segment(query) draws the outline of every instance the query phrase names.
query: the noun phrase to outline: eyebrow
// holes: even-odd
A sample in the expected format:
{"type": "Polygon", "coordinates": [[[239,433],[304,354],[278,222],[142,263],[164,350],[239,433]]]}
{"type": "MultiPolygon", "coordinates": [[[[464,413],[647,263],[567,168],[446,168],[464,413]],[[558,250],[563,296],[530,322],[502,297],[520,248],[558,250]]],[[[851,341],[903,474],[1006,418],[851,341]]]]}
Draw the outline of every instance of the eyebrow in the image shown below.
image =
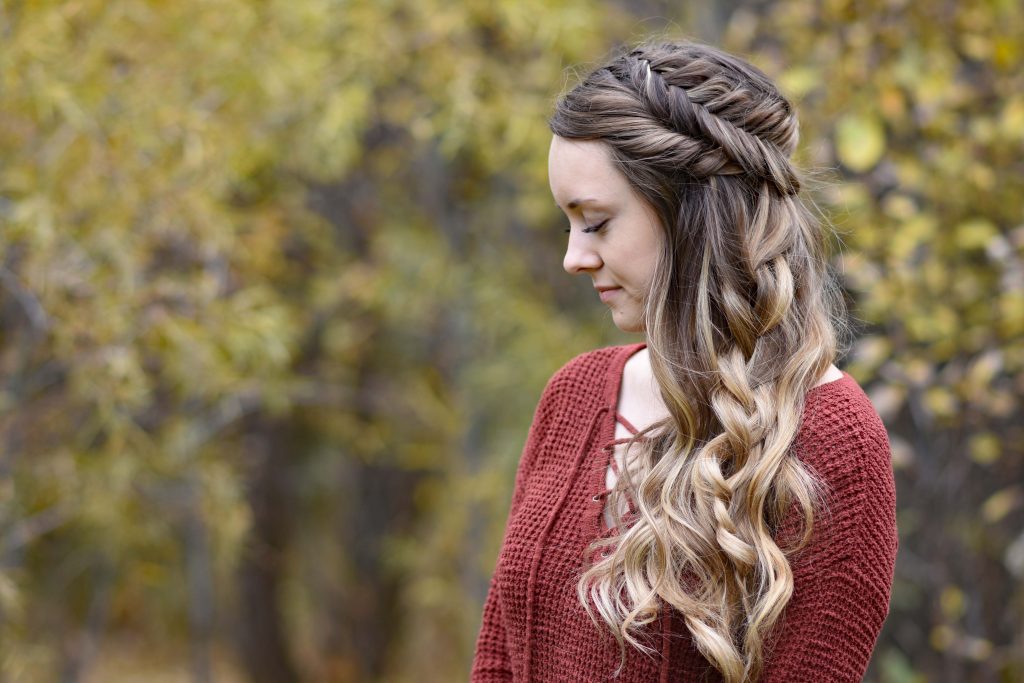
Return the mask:
{"type": "MultiPolygon", "coordinates": [[[[584,198],[582,199],[578,198],[572,200],[567,203],[566,208],[571,209],[575,209],[581,205],[591,203],[596,203],[600,201],[596,198],[584,198]]],[[[558,206],[556,202],[556,207],[558,206]]]]}

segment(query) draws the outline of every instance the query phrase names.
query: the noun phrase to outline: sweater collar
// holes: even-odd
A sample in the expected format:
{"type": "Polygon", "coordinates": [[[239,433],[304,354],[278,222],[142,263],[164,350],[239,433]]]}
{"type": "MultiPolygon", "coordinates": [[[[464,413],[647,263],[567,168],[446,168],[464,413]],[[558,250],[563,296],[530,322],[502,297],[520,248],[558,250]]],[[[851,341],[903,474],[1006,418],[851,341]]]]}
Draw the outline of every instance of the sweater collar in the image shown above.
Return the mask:
{"type": "Polygon", "coordinates": [[[646,341],[618,347],[617,351],[612,357],[607,369],[604,385],[604,405],[609,406],[613,413],[617,410],[618,402],[624,367],[628,359],[647,346],[646,341]]]}

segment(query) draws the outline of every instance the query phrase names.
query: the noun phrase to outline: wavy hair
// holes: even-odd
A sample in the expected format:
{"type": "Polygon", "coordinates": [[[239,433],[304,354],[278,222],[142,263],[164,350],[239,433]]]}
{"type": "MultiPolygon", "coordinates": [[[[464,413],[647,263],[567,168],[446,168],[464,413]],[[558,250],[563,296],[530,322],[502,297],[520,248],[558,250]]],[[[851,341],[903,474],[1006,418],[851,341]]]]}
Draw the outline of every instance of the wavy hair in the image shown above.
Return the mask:
{"type": "Polygon", "coordinates": [[[638,638],[666,605],[682,614],[698,649],[728,683],[758,680],[770,651],[773,631],[793,593],[792,555],[808,543],[816,520],[828,513],[827,490],[822,481],[791,449],[801,422],[805,396],[834,360],[849,351],[847,312],[839,285],[827,262],[827,221],[818,220],[801,195],[801,182],[789,159],[798,141],[798,121],[793,107],[764,73],[738,57],[700,43],[652,40],[624,49],[558,99],[548,126],[562,138],[603,141],[638,197],[656,212],[666,239],[645,301],[644,322],[653,373],[669,415],[629,441],[625,466],[608,500],[619,536],[598,538],[587,550],[606,550],[606,558],[586,566],[576,590],[592,621],[600,627],[589,599],[618,643],[622,654],[616,677],[625,663],[626,643],[647,654],[654,652],[638,638]],[[781,532],[792,518],[802,522],[802,530],[785,544],[781,532]],[[628,525],[619,510],[630,505],[628,525]]]}

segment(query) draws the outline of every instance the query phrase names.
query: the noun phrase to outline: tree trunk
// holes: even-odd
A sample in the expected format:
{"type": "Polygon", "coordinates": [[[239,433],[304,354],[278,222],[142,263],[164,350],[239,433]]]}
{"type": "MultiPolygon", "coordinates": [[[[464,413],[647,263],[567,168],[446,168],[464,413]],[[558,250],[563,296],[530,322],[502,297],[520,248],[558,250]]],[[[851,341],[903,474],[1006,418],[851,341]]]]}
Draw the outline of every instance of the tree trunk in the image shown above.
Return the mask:
{"type": "Polygon", "coordinates": [[[260,424],[260,420],[268,420],[264,415],[254,414],[247,419],[248,435],[243,441],[246,460],[250,462],[247,497],[252,515],[252,524],[238,569],[239,601],[236,631],[241,663],[253,683],[297,683],[300,679],[289,651],[279,599],[279,590],[285,571],[285,560],[289,539],[289,504],[288,469],[290,453],[287,429],[275,422],[260,424]]]}

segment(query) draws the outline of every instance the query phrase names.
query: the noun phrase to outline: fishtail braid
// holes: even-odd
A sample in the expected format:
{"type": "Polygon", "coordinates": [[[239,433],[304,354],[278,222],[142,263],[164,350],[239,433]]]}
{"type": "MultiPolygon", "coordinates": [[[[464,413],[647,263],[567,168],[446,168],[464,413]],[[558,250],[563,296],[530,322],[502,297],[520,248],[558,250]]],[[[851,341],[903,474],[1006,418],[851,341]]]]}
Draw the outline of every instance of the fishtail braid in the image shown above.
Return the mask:
{"type": "Polygon", "coordinates": [[[620,63],[609,68],[615,77],[630,84],[653,119],[678,135],[704,144],[697,150],[677,138],[668,144],[682,145],[683,159],[679,159],[695,177],[743,174],[769,182],[781,195],[796,195],[800,189],[800,183],[788,160],[797,137],[796,119],[784,98],[765,100],[748,94],[743,83],[734,83],[701,58],[693,59],[676,68],[672,68],[677,56],[647,58],[642,51],[634,51],[620,63]]]}

